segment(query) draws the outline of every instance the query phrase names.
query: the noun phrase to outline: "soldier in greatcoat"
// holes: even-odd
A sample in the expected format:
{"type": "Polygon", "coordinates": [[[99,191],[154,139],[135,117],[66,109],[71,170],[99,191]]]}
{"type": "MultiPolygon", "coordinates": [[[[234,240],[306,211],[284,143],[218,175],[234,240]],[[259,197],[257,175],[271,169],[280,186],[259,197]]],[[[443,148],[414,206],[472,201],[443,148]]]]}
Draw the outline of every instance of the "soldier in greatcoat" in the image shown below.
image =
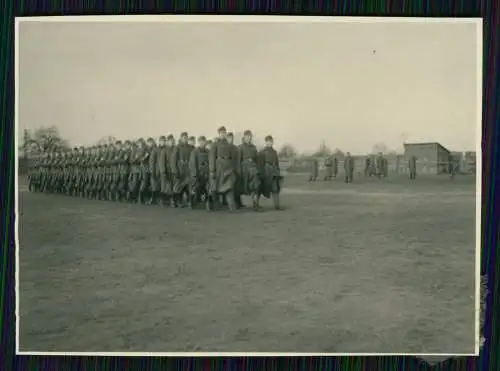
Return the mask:
{"type": "Polygon", "coordinates": [[[148,170],[150,198],[147,203],[150,204],[158,204],[160,194],[158,165],[157,164],[160,150],[158,145],[165,145],[165,141],[157,144],[151,137],[148,141],[149,153],[149,163],[148,170]]]}
{"type": "Polygon", "coordinates": [[[409,159],[409,164],[408,162],[410,180],[415,180],[416,178],[417,169],[416,168],[416,164],[417,160],[415,156],[411,156],[409,159]]]}
{"type": "Polygon", "coordinates": [[[333,175],[333,160],[332,156],[328,155],[325,159],[324,162],[325,174],[324,179],[325,181],[330,180],[332,179],[333,175]]]}
{"type": "Polygon", "coordinates": [[[354,169],[354,159],[349,152],[347,152],[344,161],[345,181],[347,183],[351,183],[353,179],[354,169]]]}
{"type": "Polygon", "coordinates": [[[198,147],[191,152],[189,168],[190,180],[189,190],[190,188],[189,206],[192,207],[198,202],[203,199],[207,204],[207,207],[209,207],[208,201],[209,197],[209,151],[206,147],[206,137],[201,135],[198,139],[198,147]]]}
{"type": "Polygon", "coordinates": [[[309,182],[315,182],[318,176],[319,166],[318,160],[315,158],[314,158],[310,160],[310,169],[309,182]]]}
{"type": "Polygon", "coordinates": [[[159,148],[157,164],[160,183],[160,205],[164,206],[167,201],[170,201],[170,205],[175,208],[175,201],[173,198],[173,177],[171,167],[172,155],[175,144],[175,140],[173,135],[169,134],[166,138],[161,136],[160,141],[160,148],[159,148]]]}
{"type": "Polygon", "coordinates": [[[184,207],[184,197],[189,196],[189,185],[190,181],[189,170],[189,161],[193,147],[188,144],[188,133],[182,132],[180,137],[178,145],[174,147],[172,154],[170,166],[173,178],[173,196],[174,206],[184,207]]]}
{"type": "Polygon", "coordinates": [[[134,202],[140,201],[138,199],[138,193],[140,181],[141,169],[141,161],[144,154],[144,149],[140,142],[142,141],[133,141],[132,146],[130,160],[130,169],[128,189],[127,200],[134,202]]]}
{"type": "Polygon", "coordinates": [[[275,210],[281,210],[280,199],[280,195],[283,178],[280,172],[279,159],[277,151],[273,148],[274,142],[272,135],[268,135],[265,139],[265,147],[259,152],[258,159],[261,178],[260,196],[261,195],[267,198],[273,197],[272,198],[275,210]]]}
{"type": "Polygon", "coordinates": [[[240,183],[239,185],[241,194],[251,196],[254,210],[259,210],[259,194],[261,183],[259,168],[259,153],[256,147],[252,142],[253,136],[251,130],[244,130],[243,142],[240,146],[239,150],[240,156],[239,155],[240,166],[240,183]]]}
{"type": "Polygon", "coordinates": [[[213,145],[209,155],[209,165],[211,188],[211,209],[218,200],[220,196],[225,196],[230,210],[236,209],[234,193],[236,178],[236,163],[234,157],[234,146],[228,142],[226,138],[227,132],[224,126],[218,129],[219,139],[213,145]]]}
{"type": "MultiPolygon", "coordinates": [[[[235,179],[234,194],[235,207],[239,209],[244,207],[242,200],[241,177],[241,154],[239,146],[235,145],[234,140],[234,135],[232,132],[228,132],[226,137],[228,142],[232,147],[232,152],[231,157],[234,161],[236,181],[235,179]]],[[[227,205],[227,201],[223,204],[227,205]]]]}

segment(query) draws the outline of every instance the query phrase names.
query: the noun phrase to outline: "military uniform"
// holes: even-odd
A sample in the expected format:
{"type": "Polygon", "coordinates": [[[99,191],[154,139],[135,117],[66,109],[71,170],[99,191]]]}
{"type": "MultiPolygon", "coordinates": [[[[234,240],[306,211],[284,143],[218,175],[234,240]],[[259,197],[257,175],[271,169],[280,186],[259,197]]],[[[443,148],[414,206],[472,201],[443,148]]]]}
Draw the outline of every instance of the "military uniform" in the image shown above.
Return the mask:
{"type": "Polygon", "coordinates": [[[324,180],[331,180],[333,176],[333,160],[331,156],[327,156],[325,159],[324,163],[325,171],[325,175],[324,180]]]}
{"type": "Polygon", "coordinates": [[[258,199],[261,183],[259,168],[259,153],[255,145],[248,141],[241,144],[239,148],[240,176],[239,189],[242,194],[251,196],[254,208],[259,208],[258,199]]]}
{"type": "Polygon", "coordinates": [[[127,199],[132,200],[137,200],[139,185],[140,185],[141,165],[141,161],[144,154],[144,148],[136,143],[133,143],[132,146],[130,162],[130,169],[128,193],[127,199]]]}
{"type": "MultiPolygon", "coordinates": [[[[236,160],[231,156],[234,156],[234,146],[225,139],[220,139],[214,143],[209,154],[209,155],[210,187],[213,202],[217,199],[219,195],[227,195],[227,199],[230,209],[234,209],[234,194],[236,178],[236,160]]],[[[225,133],[226,131],[224,127],[219,128],[219,133],[225,133]]]]}
{"type": "MultiPolygon", "coordinates": [[[[279,196],[283,179],[280,172],[279,159],[277,151],[271,146],[267,146],[259,152],[259,166],[261,174],[262,183],[260,188],[260,194],[267,198],[272,197],[275,209],[280,209],[280,205],[279,196]]],[[[272,143],[274,139],[270,136],[265,137],[266,143],[272,143]]]]}
{"type": "Polygon", "coordinates": [[[318,176],[318,160],[316,159],[311,159],[310,164],[310,172],[309,181],[312,182],[316,181],[316,180],[318,176]]]}
{"type": "MultiPolygon", "coordinates": [[[[189,166],[190,183],[189,187],[190,191],[190,205],[193,206],[195,202],[200,200],[202,196],[205,197],[205,201],[208,201],[209,193],[209,150],[203,145],[195,149],[191,152],[189,166]]],[[[205,137],[200,137],[198,142],[202,143],[205,141],[205,137]]]]}
{"type": "Polygon", "coordinates": [[[158,165],[159,153],[160,149],[152,140],[151,143],[149,155],[149,186],[151,194],[150,199],[148,203],[152,204],[157,202],[159,194],[160,189],[159,184],[159,178],[158,165]]]}
{"type": "MultiPolygon", "coordinates": [[[[175,203],[181,202],[184,194],[189,195],[189,189],[190,180],[189,169],[189,165],[191,154],[193,150],[193,147],[187,143],[181,142],[173,149],[171,160],[171,169],[174,181],[173,184],[173,194],[175,203]]],[[[188,136],[183,133],[180,137],[188,136]]]]}
{"type": "Polygon", "coordinates": [[[345,158],[344,160],[345,180],[346,183],[351,183],[353,179],[354,169],[354,160],[350,154],[348,153],[345,158]]]}
{"type": "Polygon", "coordinates": [[[162,206],[167,199],[170,199],[172,203],[172,206],[175,206],[172,198],[173,194],[173,179],[171,167],[173,148],[173,144],[172,146],[174,140],[172,134],[167,137],[168,144],[159,148],[158,154],[157,165],[157,170],[159,175],[161,199],[160,202],[162,206]]]}
{"type": "Polygon", "coordinates": [[[333,159],[333,175],[336,179],[338,172],[338,159],[339,158],[335,157],[333,159]]]}
{"type": "Polygon", "coordinates": [[[408,164],[409,170],[410,180],[415,180],[416,178],[416,158],[415,156],[411,156],[408,164]]]}
{"type": "Polygon", "coordinates": [[[118,158],[118,170],[119,174],[117,186],[117,196],[120,201],[124,201],[129,193],[128,190],[128,182],[130,174],[130,164],[131,148],[130,150],[131,143],[128,141],[126,141],[124,147],[119,150],[117,154],[118,158]]]}

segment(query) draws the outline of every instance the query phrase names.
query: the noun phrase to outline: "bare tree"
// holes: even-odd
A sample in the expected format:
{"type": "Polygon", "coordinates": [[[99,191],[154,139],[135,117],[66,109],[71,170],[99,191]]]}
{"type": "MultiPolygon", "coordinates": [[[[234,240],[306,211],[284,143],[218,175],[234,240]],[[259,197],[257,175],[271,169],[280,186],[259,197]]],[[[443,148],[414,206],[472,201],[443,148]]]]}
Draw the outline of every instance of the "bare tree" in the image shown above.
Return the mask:
{"type": "Polygon", "coordinates": [[[323,157],[331,155],[332,153],[331,149],[326,145],[325,140],[324,142],[323,140],[318,149],[313,155],[313,156],[318,157],[323,157]]]}
{"type": "Polygon", "coordinates": [[[282,158],[292,158],[297,157],[298,153],[297,151],[292,145],[288,144],[285,144],[280,148],[279,153],[279,157],[282,158]]]}
{"type": "Polygon", "coordinates": [[[32,134],[28,129],[24,130],[23,135],[23,142],[21,148],[26,155],[29,151],[34,151],[39,153],[49,151],[60,148],[69,148],[69,144],[67,140],[62,139],[58,130],[54,125],[49,127],[43,127],[36,129],[32,134]]]}

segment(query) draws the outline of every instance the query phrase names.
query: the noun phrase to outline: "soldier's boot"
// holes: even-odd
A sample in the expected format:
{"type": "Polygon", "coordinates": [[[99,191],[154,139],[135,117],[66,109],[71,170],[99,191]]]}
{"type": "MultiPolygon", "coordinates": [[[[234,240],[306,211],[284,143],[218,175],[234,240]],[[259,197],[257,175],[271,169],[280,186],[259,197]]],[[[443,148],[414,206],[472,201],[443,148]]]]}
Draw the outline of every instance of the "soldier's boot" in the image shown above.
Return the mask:
{"type": "Polygon", "coordinates": [[[188,195],[188,203],[187,205],[189,209],[193,209],[196,202],[196,194],[192,194],[188,195]]]}
{"type": "Polygon", "coordinates": [[[235,199],[234,193],[232,192],[227,192],[224,198],[229,211],[233,211],[237,209],[235,199]]]}
{"type": "Polygon", "coordinates": [[[130,202],[131,200],[131,193],[130,191],[126,191],[126,193],[125,198],[126,202],[130,202]]]}
{"type": "Polygon", "coordinates": [[[280,203],[279,193],[275,192],[273,192],[272,195],[273,204],[275,209],[278,210],[282,210],[280,203]]]}
{"type": "Polygon", "coordinates": [[[242,197],[241,194],[237,194],[235,198],[235,203],[237,208],[240,209],[245,207],[245,206],[242,201],[242,197]]]}
{"type": "Polygon", "coordinates": [[[253,210],[255,211],[259,211],[261,210],[260,205],[260,199],[259,195],[255,194],[253,194],[252,197],[253,210]]]}
{"type": "Polygon", "coordinates": [[[172,195],[170,198],[170,206],[173,208],[177,208],[178,204],[178,196],[176,195],[172,195]]]}

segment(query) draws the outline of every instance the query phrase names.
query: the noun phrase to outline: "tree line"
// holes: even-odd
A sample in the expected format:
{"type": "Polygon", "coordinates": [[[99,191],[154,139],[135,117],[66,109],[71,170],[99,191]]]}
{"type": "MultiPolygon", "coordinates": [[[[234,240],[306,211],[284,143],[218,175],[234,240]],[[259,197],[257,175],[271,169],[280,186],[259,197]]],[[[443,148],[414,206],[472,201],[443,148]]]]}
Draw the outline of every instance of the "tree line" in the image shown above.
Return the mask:
{"type": "MultiPolygon", "coordinates": [[[[21,155],[26,157],[31,153],[39,153],[49,151],[55,148],[61,148],[66,149],[71,148],[69,141],[63,138],[56,126],[50,126],[48,127],[41,127],[31,131],[26,128],[23,132],[23,138],[20,147],[21,155]]],[[[302,158],[311,156],[314,157],[320,157],[335,156],[339,158],[344,158],[344,152],[338,148],[333,149],[327,145],[323,140],[319,145],[317,150],[308,156],[299,152],[293,145],[286,143],[279,148],[278,151],[280,158],[287,159],[302,158]]],[[[377,143],[372,148],[372,153],[378,153],[389,154],[395,152],[388,149],[384,143],[377,143]]],[[[110,135],[102,138],[95,143],[98,145],[114,143],[118,139],[110,135]]],[[[262,146],[263,142],[259,140],[259,136],[256,136],[255,145],[262,146]]],[[[235,136],[236,138],[243,133],[236,132],[235,136]]]]}

